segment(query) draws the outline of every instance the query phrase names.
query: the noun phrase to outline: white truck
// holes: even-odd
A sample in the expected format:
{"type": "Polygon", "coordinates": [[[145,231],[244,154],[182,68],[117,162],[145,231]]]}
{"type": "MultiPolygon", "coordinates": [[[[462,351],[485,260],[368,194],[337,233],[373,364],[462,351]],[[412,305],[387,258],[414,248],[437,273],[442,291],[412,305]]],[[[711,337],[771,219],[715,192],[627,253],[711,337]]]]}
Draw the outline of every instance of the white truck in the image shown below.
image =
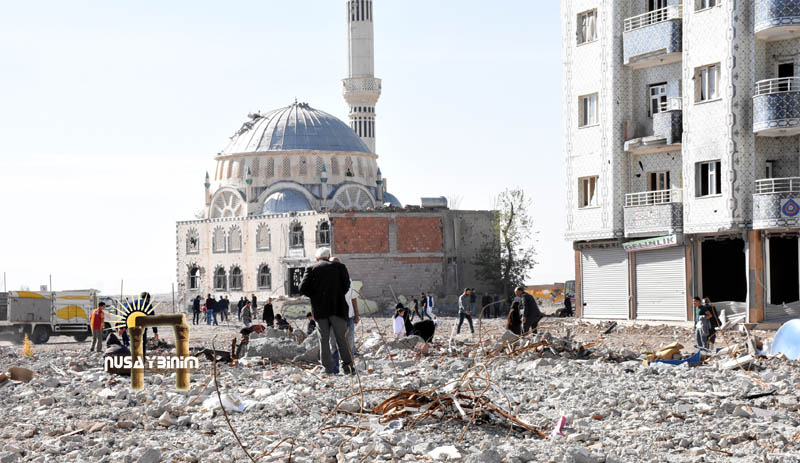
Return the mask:
{"type": "Polygon", "coordinates": [[[52,335],[73,336],[77,342],[82,342],[90,335],[89,318],[92,310],[98,305],[98,291],[91,289],[87,290],[55,291],[18,291],[0,292],[0,336],[10,336],[15,342],[21,342],[26,333],[32,343],[39,344],[46,343],[52,335]]]}

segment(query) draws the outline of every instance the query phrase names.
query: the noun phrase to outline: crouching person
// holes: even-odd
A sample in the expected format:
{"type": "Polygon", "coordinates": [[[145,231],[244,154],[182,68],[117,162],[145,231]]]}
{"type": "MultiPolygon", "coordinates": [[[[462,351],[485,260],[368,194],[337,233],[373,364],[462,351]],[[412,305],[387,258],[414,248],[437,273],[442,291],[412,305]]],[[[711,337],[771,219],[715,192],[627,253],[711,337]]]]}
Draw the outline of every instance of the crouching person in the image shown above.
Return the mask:
{"type": "Polygon", "coordinates": [[[106,348],[104,352],[104,369],[107,373],[122,375],[130,375],[130,368],[120,367],[123,365],[125,357],[130,357],[131,353],[129,349],[121,343],[119,339],[115,334],[111,333],[108,337],[106,343],[106,348]],[[113,360],[105,360],[108,358],[113,360]]]}

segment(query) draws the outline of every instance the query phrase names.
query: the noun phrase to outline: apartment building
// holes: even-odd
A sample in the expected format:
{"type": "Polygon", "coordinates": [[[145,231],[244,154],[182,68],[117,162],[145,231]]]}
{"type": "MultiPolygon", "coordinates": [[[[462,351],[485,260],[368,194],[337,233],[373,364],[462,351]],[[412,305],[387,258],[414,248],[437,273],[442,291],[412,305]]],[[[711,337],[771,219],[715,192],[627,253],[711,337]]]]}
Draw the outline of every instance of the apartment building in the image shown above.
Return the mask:
{"type": "Polygon", "coordinates": [[[563,56],[563,112],[567,210],[566,238],[574,243],[577,297],[581,317],[692,321],[692,296],[708,297],[730,315],[740,315],[751,322],[780,319],[792,315],[792,303],[799,300],[798,239],[800,232],[800,76],[800,0],[562,0],[563,56]]]}

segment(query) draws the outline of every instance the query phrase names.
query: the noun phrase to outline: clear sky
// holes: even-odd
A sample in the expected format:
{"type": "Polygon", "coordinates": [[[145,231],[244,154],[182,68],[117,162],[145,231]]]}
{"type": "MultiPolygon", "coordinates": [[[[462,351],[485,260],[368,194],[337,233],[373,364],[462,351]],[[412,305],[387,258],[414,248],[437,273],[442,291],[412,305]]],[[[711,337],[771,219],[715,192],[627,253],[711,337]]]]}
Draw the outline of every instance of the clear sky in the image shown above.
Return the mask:
{"type": "MultiPolygon", "coordinates": [[[[8,289],[37,288],[52,276],[54,289],[96,288],[116,294],[123,278],[126,292],[168,292],[175,279],[175,221],[189,219],[204,206],[203,178],[207,169],[213,173],[213,158],[251,111],[276,109],[297,99],[346,120],[347,108],[340,91],[347,69],[345,0],[112,2],[98,1],[4,2],[0,7],[0,252],[0,270],[7,273],[8,289]]],[[[389,189],[405,204],[418,204],[421,196],[458,197],[461,209],[487,209],[503,188],[521,186],[532,199],[539,263],[530,278],[531,285],[574,278],[572,246],[564,240],[564,179],[561,144],[561,84],[559,4],[553,1],[430,0],[425,2],[374,0],[376,76],[383,79],[383,93],[377,107],[377,152],[389,189]]]]}

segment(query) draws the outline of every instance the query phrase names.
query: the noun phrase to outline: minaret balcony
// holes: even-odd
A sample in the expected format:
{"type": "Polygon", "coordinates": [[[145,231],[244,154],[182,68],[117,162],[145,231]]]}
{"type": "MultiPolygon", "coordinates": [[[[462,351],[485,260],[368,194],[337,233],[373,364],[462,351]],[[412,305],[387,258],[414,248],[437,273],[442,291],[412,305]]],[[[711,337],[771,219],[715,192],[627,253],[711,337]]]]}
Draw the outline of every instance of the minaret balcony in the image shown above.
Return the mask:
{"type": "Polygon", "coordinates": [[[636,69],[672,63],[680,61],[682,57],[682,5],[671,5],[666,7],[625,19],[623,31],[623,52],[624,64],[636,69]]]}
{"type": "Polygon", "coordinates": [[[755,185],[755,192],[753,196],[753,229],[790,228],[800,228],[800,177],[791,177],[787,178],[772,178],[756,180],[755,185]]]}
{"type": "Polygon", "coordinates": [[[800,78],[796,77],[780,78],[763,80],[756,83],[754,91],[753,104],[753,133],[762,136],[791,136],[800,134],[800,78]]]}
{"type": "Polygon", "coordinates": [[[380,94],[382,84],[380,79],[372,77],[362,77],[358,78],[347,78],[342,80],[343,86],[343,93],[346,99],[353,97],[357,98],[362,97],[366,97],[370,100],[374,99],[372,105],[376,101],[380,94]]]}
{"type": "Polygon", "coordinates": [[[755,0],[754,5],[754,32],[757,39],[768,41],[774,41],[800,38],[800,0],[755,0]]]}
{"type": "Polygon", "coordinates": [[[681,189],[667,189],[626,194],[624,212],[624,234],[626,238],[676,234],[683,233],[683,198],[681,189]]]}

